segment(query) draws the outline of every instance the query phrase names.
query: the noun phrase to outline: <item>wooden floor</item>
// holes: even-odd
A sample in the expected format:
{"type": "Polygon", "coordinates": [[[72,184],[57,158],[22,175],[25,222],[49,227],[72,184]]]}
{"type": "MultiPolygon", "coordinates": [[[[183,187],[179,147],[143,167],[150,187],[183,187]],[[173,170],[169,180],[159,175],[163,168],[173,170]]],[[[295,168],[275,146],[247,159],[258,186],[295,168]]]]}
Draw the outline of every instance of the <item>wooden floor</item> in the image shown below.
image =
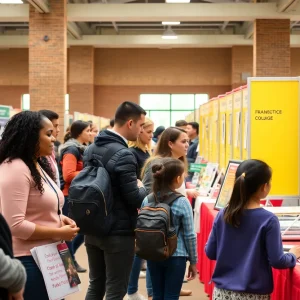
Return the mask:
{"type": "MultiPolygon", "coordinates": [[[[198,281],[200,280],[196,279],[192,281],[183,285],[184,290],[185,289],[190,289],[193,291],[193,295],[188,297],[182,297],[179,299],[196,300],[207,300],[209,299],[203,290],[203,285],[198,281]]],[[[81,288],[81,292],[78,293],[70,296],[65,299],[70,300],[84,300],[88,286],[88,272],[86,273],[81,273],[80,275],[81,283],[82,281],[81,288]]],[[[88,264],[86,252],[84,246],[82,246],[78,251],[76,255],[76,258],[80,265],[86,268],[88,268],[88,264]]],[[[140,279],[139,284],[139,288],[140,288],[139,292],[145,296],[146,296],[146,286],[145,279],[140,279]]],[[[123,299],[127,299],[127,296],[126,298],[123,299]]]]}

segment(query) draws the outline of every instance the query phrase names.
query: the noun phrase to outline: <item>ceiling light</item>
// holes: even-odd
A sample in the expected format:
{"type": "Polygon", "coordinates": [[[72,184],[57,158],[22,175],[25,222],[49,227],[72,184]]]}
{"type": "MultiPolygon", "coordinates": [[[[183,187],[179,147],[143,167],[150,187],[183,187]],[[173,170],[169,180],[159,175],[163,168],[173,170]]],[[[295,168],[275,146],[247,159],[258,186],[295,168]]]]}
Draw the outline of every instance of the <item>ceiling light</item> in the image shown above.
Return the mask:
{"type": "Polygon", "coordinates": [[[168,26],[167,30],[165,30],[162,36],[162,39],[176,39],[178,38],[174,31],[172,30],[170,26],[168,26]]]}
{"type": "Polygon", "coordinates": [[[190,0],[166,0],[166,3],[190,3],[190,0]]]}
{"type": "Polygon", "coordinates": [[[0,0],[0,4],[23,4],[23,1],[21,0],[0,0]]]}
{"type": "Polygon", "coordinates": [[[180,25],[180,22],[178,21],[179,22],[175,21],[173,22],[164,21],[163,20],[162,25],[180,25]]]}

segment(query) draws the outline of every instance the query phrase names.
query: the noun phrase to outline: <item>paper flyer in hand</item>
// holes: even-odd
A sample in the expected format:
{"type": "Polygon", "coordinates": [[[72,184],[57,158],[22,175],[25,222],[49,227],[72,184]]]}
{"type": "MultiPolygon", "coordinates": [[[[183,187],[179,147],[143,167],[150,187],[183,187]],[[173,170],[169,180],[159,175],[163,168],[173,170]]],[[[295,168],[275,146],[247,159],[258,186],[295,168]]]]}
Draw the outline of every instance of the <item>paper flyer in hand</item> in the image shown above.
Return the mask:
{"type": "Polygon", "coordinates": [[[60,300],[71,294],[79,292],[80,290],[78,285],[71,287],[64,264],[58,251],[57,246],[62,243],[58,242],[57,243],[49,244],[42,246],[36,247],[31,250],[33,257],[40,269],[42,273],[48,294],[50,300],[60,300]]]}

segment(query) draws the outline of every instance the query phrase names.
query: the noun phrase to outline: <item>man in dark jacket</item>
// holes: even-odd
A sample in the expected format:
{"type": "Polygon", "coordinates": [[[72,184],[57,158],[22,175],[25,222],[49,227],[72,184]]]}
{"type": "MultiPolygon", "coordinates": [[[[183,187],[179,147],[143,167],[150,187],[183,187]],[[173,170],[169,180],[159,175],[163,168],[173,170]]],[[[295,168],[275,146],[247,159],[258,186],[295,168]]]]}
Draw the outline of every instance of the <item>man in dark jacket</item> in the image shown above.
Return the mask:
{"type": "MultiPolygon", "coordinates": [[[[199,124],[196,122],[189,122],[186,129],[188,136],[190,140],[190,144],[188,149],[187,156],[188,163],[194,163],[197,157],[198,151],[197,152],[199,141],[199,136],[198,138],[199,132],[199,124]]],[[[193,174],[194,173],[189,172],[187,180],[190,181],[192,180],[193,174]]]]}
{"type": "Polygon", "coordinates": [[[96,137],[94,145],[89,147],[84,155],[84,159],[89,156],[94,147],[100,147],[96,150],[100,157],[103,157],[107,151],[111,151],[112,156],[107,163],[105,167],[111,178],[114,203],[113,213],[116,219],[109,236],[102,237],[86,236],[85,240],[89,262],[90,274],[90,283],[87,294],[86,300],[96,300],[103,299],[106,293],[106,300],[119,300],[123,299],[126,293],[134,255],[134,248],[135,244],[134,233],[137,215],[137,211],[146,195],[146,192],[142,184],[137,178],[137,163],[132,153],[128,148],[127,141],[135,141],[142,130],[145,119],[146,112],[137,104],[130,102],[123,102],[116,111],[114,127],[110,130],[104,130],[96,137]],[[118,150],[114,153],[117,145],[118,150]]]}

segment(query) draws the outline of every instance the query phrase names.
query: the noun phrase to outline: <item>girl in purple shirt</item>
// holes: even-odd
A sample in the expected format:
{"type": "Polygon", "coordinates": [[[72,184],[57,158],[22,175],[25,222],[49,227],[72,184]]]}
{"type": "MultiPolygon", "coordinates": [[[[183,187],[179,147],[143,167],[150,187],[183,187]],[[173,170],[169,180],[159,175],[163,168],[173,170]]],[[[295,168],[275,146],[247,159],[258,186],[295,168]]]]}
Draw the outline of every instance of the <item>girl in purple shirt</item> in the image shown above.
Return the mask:
{"type": "Polygon", "coordinates": [[[216,267],[212,279],[215,285],[213,296],[213,300],[221,300],[225,299],[236,300],[269,300],[273,289],[272,267],[278,269],[291,268],[295,266],[297,258],[300,256],[300,246],[292,248],[289,253],[284,254],[278,218],[272,213],[260,207],[260,200],[265,198],[268,194],[271,188],[271,181],[272,173],[271,169],[265,162],[251,159],[243,162],[238,168],[236,174],[236,179],[231,198],[227,207],[220,211],[214,222],[212,230],[205,248],[206,255],[212,260],[216,260],[216,267]]]}

